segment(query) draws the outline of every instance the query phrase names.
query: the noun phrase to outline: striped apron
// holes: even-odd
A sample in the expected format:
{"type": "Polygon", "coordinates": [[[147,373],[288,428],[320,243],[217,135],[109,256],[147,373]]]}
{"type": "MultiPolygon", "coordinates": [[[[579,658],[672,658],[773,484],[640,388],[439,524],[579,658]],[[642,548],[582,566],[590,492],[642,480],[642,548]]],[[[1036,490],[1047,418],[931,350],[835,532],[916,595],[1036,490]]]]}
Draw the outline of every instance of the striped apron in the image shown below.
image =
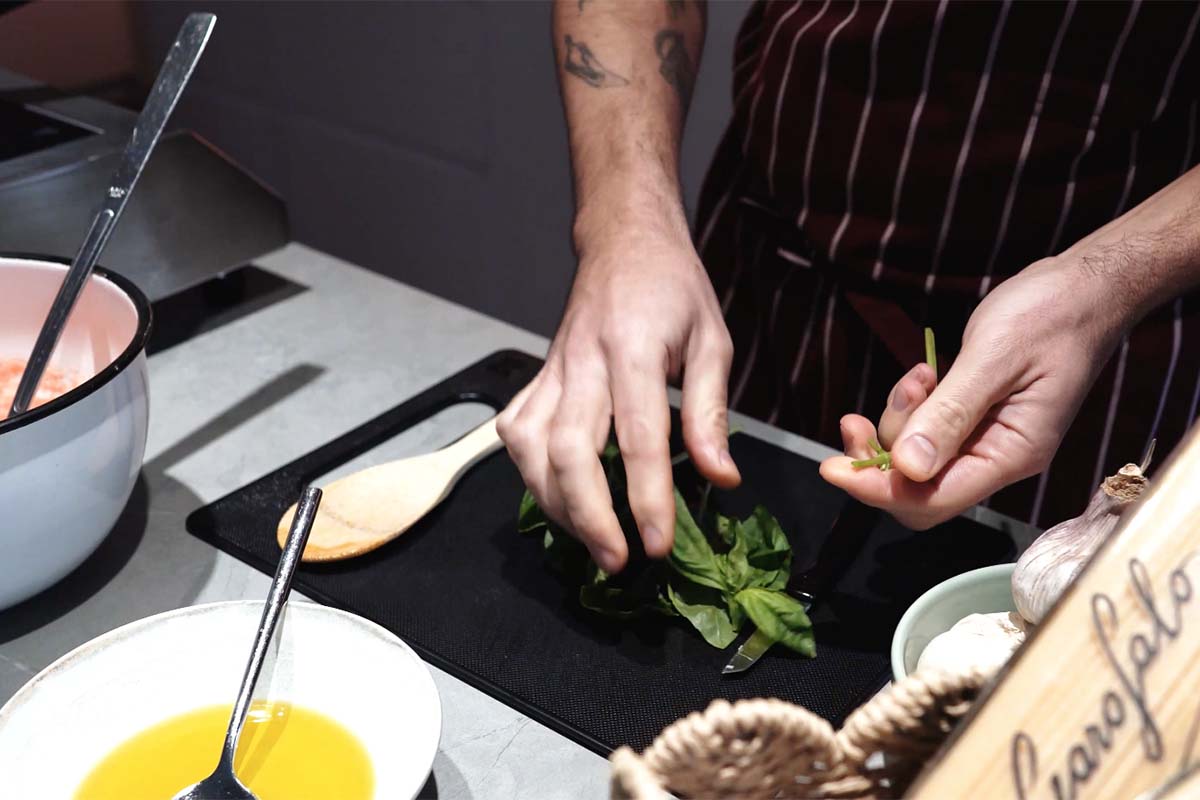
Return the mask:
{"type": "MultiPolygon", "coordinates": [[[[989,289],[1034,261],[1065,249],[1198,164],[1197,101],[1200,91],[1200,47],[1195,46],[1200,2],[989,2],[821,0],[758,1],[741,26],[734,53],[734,114],[711,166],[697,210],[696,241],[726,315],[736,352],[729,388],[732,408],[840,448],[839,417],[852,410],[877,419],[895,382],[923,356],[920,326],[934,327],[943,356],[957,352],[968,317],[989,289]]],[[[1103,476],[1139,458],[1149,439],[1157,437],[1159,454],[1169,453],[1196,417],[1200,391],[1200,293],[1191,293],[1157,310],[1127,335],[1098,378],[1048,471],[1000,491],[987,502],[997,510],[1044,525],[1078,514],[1103,476]]]]}

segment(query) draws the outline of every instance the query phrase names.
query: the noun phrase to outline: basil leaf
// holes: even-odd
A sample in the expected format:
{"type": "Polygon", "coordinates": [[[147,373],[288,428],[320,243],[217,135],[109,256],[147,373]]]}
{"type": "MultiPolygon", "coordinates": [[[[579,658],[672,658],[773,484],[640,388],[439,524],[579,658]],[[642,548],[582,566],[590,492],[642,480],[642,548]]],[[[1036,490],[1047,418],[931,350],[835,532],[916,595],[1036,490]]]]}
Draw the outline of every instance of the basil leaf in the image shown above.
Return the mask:
{"type": "Polygon", "coordinates": [[[690,622],[709,644],[719,649],[727,648],[736,639],[737,629],[733,624],[729,614],[723,606],[723,600],[720,593],[710,588],[679,580],[678,588],[673,584],[668,584],[668,596],[675,609],[690,622]]]}
{"type": "Polygon", "coordinates": [[[729,586],[722,568],[706,537],[695,522],[681,494],[676,489],[675,494],[676,511],[675,536],[673,548],[669,556],[670,565],[682,576],[693,582],[719,590],[729,590],[729,586]]]}
{"type": "Polygon", "coordinates": [[[783,591],[786,587],[790,574],[785,570],[777,570],[769,571],[753,569],[749,580],[738,589],[753,588],[760,588],[772,591],[783,591]]]}
{"type": "Polygon", "coordinates": [[[681,615],[668,597],[663,594],[659,594],[655,599],[653,604],[650,606],[650,610],[668,617],[676,617],[681,615]]]}
{"type": "Polygon", "coordinates": [[[745,610],[738,602],[735,595],[725,594],[724,599],[728,608],[732,625],[735,631],[740,631],[747,618],[745,610]]]}
{"type": "Polygon", "coordinates": [[[791,547],[777,522],[763,507],[758,507],[746,521],[737,521],[717,514],[715,524],[718,535],[731,547],[727,554],[715,556],[723,569],[727,584],[726,590],[733,593],[751,587],[781,590],[786,586],[790,573],[791,547]]]}
{"type": "Polygon", "coordinates": [[[619,513],[619,506],[623,505],[628,508],[626,485],[626,478],[623,461],[618,444],[610,441],[600,455],[600,459],[614,504],[619,513]]]}
{"type": "Polygon", "coordinates": [[[753,571],[751,579],[740,588],[754,587],[780,591],[786,587],[791,567],[791,547],[777,520],[761,506],[757,506],[748,520],[738,523],[737,534],[747,542],[747,559],[753,571]]]}
{"type": "Polygon", "coordinates": [[[526,491],[521,500],[519,508],[517,530],[521,533],[528,533],[549,526],[549,520],[542,511],[530,492],[526,491]]]}
{"type": "Polygon", "coordinates": [[[723,556],[716,556],[725,574],[728,591],[735,592],[749,586],[756,573],[761,572],[752,568],[747,558],[747,539],[743,536],[736,536],[731,550],[723,556]]]}
{"type": "Polygon", "coordinates": [[[812,625],[802,605],[792,597],[781,592],[755,588],[747,588],[737,593],[735,600],[761,632],[772,639],[805,656],[814,657],[816,653],[812,625]]]}
{"type": "Polygon", "coordinates": [[[736,521],[730,518],[720,514],[715,514],[715,529],[717,534],[725,544],[732,547],[735,543],[736,539],[736,521]]]}
{"type": "Polygon", "coordinates": [[[787,538],[777,520],[762,506],[757,506],[750,517],[738,524],[739,529],[738,534],[747,540],[747,558],[754,567],[765,570],[775,570],[790,566],[791,548],[787,538]]]}

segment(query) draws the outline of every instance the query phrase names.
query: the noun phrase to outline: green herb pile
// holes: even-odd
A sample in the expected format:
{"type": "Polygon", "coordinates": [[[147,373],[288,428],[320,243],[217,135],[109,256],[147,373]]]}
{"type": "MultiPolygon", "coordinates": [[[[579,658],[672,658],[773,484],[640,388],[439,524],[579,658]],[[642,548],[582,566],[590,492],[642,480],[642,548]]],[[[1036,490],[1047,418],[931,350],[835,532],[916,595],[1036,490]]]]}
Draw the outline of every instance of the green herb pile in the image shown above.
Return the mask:
{"type": "MultiPolygon", "coordinates": [[[[591,559],[585,547],[544,515],[530,493],[526,492],[519,509],[518,531],[542,535],[547,561],[570,582],[578,582],[581,606],[599,614],[622,619],[654,614],[684,617],[710,645],[722,649],[732,644],[747,621],[754,623],[760,636],[809,657],[816,656],[812,625],[802,605],[784,591],[790,575],[792,557],[790,544],[775,518],[761,505],[744,521],[705,511],[708,489],[695,517],[677,488],[674,548],[666,560],[633,563],[617,576],[605,573],[591,559]]],[[[601,456],[621,527],[632,542],[638,531],[627,502],[624,470],[617,445],[610,445],[601,456]]]]}

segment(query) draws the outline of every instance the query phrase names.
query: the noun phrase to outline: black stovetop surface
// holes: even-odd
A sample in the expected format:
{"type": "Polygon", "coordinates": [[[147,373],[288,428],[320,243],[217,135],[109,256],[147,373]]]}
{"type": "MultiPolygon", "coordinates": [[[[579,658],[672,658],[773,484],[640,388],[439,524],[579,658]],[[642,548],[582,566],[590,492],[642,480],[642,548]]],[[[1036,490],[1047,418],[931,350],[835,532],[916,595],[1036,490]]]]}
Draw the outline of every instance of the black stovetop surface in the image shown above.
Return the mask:
{"type": "Polygon", "coordinates": [[[16,103],[0,100],[0,162],[48,149],[58,145],[92,135],[90,130],[33,110],[16,103]]]}

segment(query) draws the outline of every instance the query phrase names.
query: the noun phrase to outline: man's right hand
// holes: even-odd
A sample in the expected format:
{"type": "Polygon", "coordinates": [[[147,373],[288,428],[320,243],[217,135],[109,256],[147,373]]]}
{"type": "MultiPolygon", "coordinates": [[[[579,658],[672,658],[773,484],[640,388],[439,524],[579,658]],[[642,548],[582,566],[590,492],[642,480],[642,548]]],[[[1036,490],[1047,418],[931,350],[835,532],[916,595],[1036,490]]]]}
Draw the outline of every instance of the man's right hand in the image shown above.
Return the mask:
{"type": "Polygon", "coordinates": [[[629,500],[647,555],[664,558],[673,546],[674,506],[667,382],[682,377],[682,437],[699,472],[719,487],[735,487],[741,478],[728,452],[727,390],[733,348],[715,294],[685,229],[640,227],[611,232],[599,246],[581,248],[579,267],[564,316],[541,371],[498,417],[498,431],[538,504],[552,518],[575,533],[601,568],[611,573],[622,569],[629,555],[598,455],[606,444],[613,421],[627,474],[629,500]]]}
{"type": "Polygon", "coordinates": [[[670,417],[666,382],[682,377],[684,442],[701,473],[720,486],[733,486],[741,480],[727,450],[726,389],[733,349],[713,289],[692,245],[680,195],[678,165],[681,130],[702,49],[706,11],[703,3],[590,3],[556,0],[553,11],[553,32],[569,135],[576,204],[574,235],[580,263],[564,316],[541,372],[498,417],[498,430],[526,483],[544,512],[584,541],[599,567],[614,573],[626,564],[628,551],[599,458],[613,423],[626,468],[629,500],[647,555],[663,558],[671,551],[674,535],[674,498],[669,446],[670,417]]]}

